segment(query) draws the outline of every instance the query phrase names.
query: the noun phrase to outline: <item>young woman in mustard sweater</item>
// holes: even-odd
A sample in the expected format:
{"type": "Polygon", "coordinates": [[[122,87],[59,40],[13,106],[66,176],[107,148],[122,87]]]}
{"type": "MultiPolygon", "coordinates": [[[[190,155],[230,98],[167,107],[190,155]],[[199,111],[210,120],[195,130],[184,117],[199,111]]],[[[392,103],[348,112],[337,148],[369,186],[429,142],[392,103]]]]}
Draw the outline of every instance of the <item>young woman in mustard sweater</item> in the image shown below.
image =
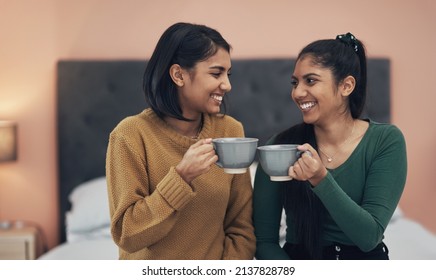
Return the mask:
{"type": "Polygon", "coordinates": [[[230,46],[217,31],[206,26],[186,23],[177,23],[168,28],[161,37],[147,65],[143,81],[146,100],[150,107],[137,115],[128,117],[121,121],[110,135],[106,166],[113,237],[120,250],[120,259],[252,259],[255,251],[255,238],[252,223],[252,189],[249,173],[236,175],[227,174],[214,163],[218,160],[211,143],[212,138],[225,137],[244,137],[242,124],[229,116],[220,114],[224,96],[232,89],[229,79],[231,69],[230,46]]]}

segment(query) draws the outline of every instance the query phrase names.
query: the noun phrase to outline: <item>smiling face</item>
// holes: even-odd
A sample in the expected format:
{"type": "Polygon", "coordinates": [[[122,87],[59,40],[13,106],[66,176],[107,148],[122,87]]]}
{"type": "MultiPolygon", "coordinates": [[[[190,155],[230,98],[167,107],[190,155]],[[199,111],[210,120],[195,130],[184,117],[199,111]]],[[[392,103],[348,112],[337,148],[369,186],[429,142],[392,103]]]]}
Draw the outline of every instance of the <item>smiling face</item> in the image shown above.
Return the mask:
{"type": "Polygon", "coordinates": [[[229,78],[231,67],[231,62],[230,55],[226,50],[219,48],[216,54],[204,61],[199,62],[190,70],[182,70],[183,80],[183,86],[179,87],[178,91],[180,104],[183,114],[187,118],[196,118],[202,113],[216,114],[220,112],[220,108],[224,95],[231,90],[231,84],[229,78]]]}
{"type": "Polygon", "coordinates": [[[307,55],[298,60],[295,66],[294,72],[292,76],[292,98],[303,114],[303,119],[305,123],[316,124],[320,124],[334,122],[338,117],[343,116],[344,112],[349,112],[347,102],[348,91],[343,91],[341,84],[337,84],[330,69],[321,67],[320,65],[314,63],[311,56],[307,55]]]}

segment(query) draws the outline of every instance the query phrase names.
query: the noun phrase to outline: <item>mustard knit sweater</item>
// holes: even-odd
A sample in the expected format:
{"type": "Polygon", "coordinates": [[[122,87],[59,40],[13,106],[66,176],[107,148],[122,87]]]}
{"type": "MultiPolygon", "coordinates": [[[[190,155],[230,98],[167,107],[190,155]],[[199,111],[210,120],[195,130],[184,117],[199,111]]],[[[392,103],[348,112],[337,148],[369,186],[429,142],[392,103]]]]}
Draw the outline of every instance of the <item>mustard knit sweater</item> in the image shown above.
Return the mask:
{"type": "MultiPolygon", "coordinates": [[[[189,185],[175,172],[175,167],[181,160],[185,152],[196,141],[174,131],[149,108],[141,113],[122,120],[113,131],[110,136],[106,162],[106,168],[111,218],[111,228],[113,239],[119,247],[120,259],[252,259],[255,251],[255,240],[252,222],[252,188],[249,173],[238,175],[229,175],[214,164],[209,172],[198,177],[189,185]]],[[[199,138],[240,137],[244,134],[242,124],[229,116],[224,117],[205,115],[203,128],[199,138]]]]}

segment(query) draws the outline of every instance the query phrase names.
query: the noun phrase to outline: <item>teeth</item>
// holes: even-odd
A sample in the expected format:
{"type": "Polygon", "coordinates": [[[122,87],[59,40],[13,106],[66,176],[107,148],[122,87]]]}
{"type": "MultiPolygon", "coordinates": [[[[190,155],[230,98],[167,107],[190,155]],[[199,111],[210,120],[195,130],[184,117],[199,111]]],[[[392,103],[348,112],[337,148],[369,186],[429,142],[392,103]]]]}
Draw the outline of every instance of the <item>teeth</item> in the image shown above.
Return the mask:
{"type": "Polygon", "coordinates": [[[316,102],[307,102],[303,103],[300,103],[300,107],[303,109],[309,109],[315,106],[316,104],[316,102]]]}
{"type": "Polygon", "coordinates": [[[220,103],[223,99],[223,96],[216,95],[212,95],[212,97],[213,99],[219,101],[220,103]]]}

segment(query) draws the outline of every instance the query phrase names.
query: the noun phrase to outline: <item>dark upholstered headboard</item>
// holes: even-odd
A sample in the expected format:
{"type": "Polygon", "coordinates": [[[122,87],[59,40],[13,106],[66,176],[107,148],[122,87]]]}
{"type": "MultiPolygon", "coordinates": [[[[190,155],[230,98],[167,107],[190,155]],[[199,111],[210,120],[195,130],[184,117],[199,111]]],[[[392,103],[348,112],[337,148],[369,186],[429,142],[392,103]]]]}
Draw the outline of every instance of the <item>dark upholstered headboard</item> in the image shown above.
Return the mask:
{"type": "MultiPolygon", "coordinates": [[[[57,70],[58,140],[60,223],[60,239],[65,242],[65,227],[64,214],[70,208],[68,196],[73,188],[82,182],[105,175],[105,159],[109,132],[125,117],[138,113],[146,107],[142,90],[142,77],[147,61],[135,60],[83,61],[59,61],[57,70]]],[[[258,137],[260,146],[272,135],[296,123],[301,121],[301,114],[293,103],[290,97],[290,78],[293,71],[294,59],[268,59],[232,60],[232,90],[227,96],[228,114],[239,120],[244,124],[246,137],[258,137]]],[[[390,64],[388,59],[370,59],[368,65],[368,98],[365,116],[380,122],[390,122],[390,64]]]]}

